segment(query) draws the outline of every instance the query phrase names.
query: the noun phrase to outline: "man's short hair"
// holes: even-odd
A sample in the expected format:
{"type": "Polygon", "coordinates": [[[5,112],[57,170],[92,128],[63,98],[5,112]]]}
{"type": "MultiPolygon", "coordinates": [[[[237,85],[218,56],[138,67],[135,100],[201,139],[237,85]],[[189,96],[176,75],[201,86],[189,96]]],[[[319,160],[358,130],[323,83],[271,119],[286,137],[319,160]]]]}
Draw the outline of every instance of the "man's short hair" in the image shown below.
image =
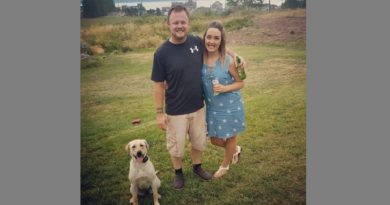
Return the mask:
{"type": "Polygon", "coordinates": [[[176,5],[172,6],[168,12],[168,18],[167,20],[169,24],[169,19],[172,12],[178,12],[185,11],[185,14],[186,12],[188,19],[189,17],[189,13],[187,9],[187,8],[182,5],[176,5]]]}

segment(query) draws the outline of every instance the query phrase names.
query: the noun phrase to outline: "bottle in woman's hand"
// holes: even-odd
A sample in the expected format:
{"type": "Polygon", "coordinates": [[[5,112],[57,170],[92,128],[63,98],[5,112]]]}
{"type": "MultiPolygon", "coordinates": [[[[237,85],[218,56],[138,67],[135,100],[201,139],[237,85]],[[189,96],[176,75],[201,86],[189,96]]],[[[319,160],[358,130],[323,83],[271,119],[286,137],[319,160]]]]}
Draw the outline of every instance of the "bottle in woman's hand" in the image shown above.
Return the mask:
{"type": "MultiPolygon", "coordinates": [[[[219,84],[219,82],[218,78],[216,78],[212,80],[213,87],[218,84],[219,84]]],[[[220,93],[215,91],[214,92],[214,96],[218,95],[220,93]]]]}
{"type": "Polygon", "coordinates": [[[237,55],[236,54],[235,60],[236,68],[238,72],[240,79],[243,80],[246,78],[246,74],[244,69],[243,66],[240,65],[241,61],[241,57],[237,55]]]}

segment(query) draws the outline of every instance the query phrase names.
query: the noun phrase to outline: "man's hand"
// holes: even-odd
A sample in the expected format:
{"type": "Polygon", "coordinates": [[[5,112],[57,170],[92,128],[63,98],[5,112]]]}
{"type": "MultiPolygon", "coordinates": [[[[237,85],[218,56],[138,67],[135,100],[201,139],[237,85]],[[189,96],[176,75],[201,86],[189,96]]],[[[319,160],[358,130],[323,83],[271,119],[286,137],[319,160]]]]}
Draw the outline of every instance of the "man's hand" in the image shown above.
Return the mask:
{"type": "Polygon", "coordinates": [[[160,129],[164,131],[166,130],[167,123],[167,119],[165,114],[163,113],[158,113],[156,116],[157,124],[160,129]]]}
{"type": "Polygon", "coordinates": [[[245,60],[242,56],[239,56],[241,60],[241,61],[237,66],[236,61],[236,55],[237,57],[236,53],[231,50],[227,49],[227,54],[234,60],[235,66],[236,67],[241,66],[245,69],[247,65],[246,61],[245,60]]]}
{"type": "Polygon", "coordinates": [[[239,56],[240,60],[240,62],[237,66],[236,61],[235,59],[234,63],[235,61],[235,65],[236,67],[240,66],[245,69],[247,65],[247,63],[243,57],[241,56],[239,56]]]}

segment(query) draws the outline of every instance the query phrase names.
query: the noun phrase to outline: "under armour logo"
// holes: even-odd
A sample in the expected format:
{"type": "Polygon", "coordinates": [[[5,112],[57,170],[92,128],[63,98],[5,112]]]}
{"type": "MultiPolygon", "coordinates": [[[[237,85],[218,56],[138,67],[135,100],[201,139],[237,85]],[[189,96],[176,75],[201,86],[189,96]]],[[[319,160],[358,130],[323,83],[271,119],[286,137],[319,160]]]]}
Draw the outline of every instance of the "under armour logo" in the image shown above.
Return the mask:
{"type": "Polygon", "coordinates": [[[199,50],[195,44],[194,48],[189,47],[191,48],[190,49],[191,53],[194,53],[195,49],[198,53],[199,50]]]}

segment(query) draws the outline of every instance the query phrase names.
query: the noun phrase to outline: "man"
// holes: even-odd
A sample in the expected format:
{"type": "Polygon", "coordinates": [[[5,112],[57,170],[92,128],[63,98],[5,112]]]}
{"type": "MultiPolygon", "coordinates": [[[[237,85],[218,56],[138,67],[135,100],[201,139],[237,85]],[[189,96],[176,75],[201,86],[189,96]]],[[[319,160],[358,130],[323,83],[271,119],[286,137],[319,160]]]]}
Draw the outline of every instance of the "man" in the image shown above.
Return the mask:
{"type": "Polygon", "coordinates": [[[213,176],[201,168],[201,160],[202,152],[207,146],[205,114],[202,90],[201,70],[203,63],[203,46],[201,38],[188,34],[189,30],[189,13],[185,7],[178,5],[171,8],[168,14],[167,24],[171,33],[170,38],[159,47],[155,53],[151,78],[154,82],[154,94],[157,123],[161,130],[166,130],[167,147],[175,173],[175,177],[173,183],[173,188],[180,189],[184,187],[184,177],[182,169],[182,160],[184,156],[186,135],[188,134],[191,145],[191,156],[193,167],[193,172],[204,180],[210,180],[213,176]],[[164,100],[165,102],[165,110],[166,116],[164,113],[164,100]]]}

